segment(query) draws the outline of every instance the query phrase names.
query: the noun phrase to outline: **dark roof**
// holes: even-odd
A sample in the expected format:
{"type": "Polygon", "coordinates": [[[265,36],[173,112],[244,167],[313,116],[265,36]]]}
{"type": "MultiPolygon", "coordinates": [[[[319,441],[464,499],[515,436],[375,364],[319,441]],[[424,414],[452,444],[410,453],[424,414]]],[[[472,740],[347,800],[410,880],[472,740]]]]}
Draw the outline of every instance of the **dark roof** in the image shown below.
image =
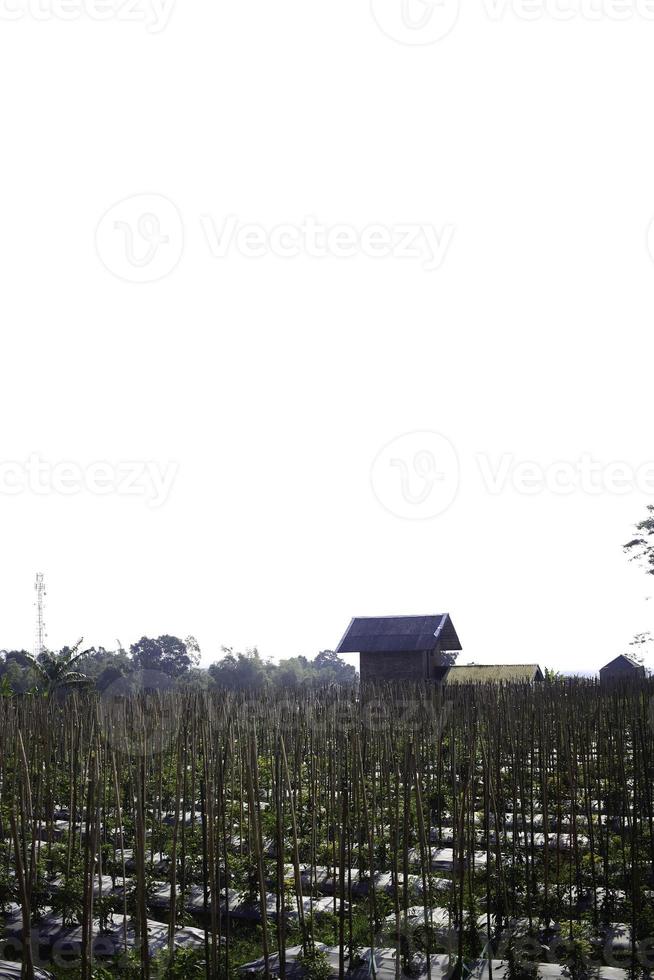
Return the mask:
{"type": "Polygon", "coordinates": [[[530,682],[544,679],[542,672],[537,664],[522,664],[518,665],[458,665],[450,667],[445,678],[445,683],[449,684],[456,683],[497,683],[502,682],[511,683],[530,682]]]}
{"type": "Polygon", "coordinates": [[[643,665],[638,661],[634,655],[628,653],[619,655],[601,668],[600,673],[612,667],[623,663],[628,665],[638,671],[644,671],[643,665]]]}
{"type": "Polygon", "coordinates": [[[340,653],[356,652],[361,653],[430,651],[438,649],[444,651],[460,651],[462,647],[448,613],[424,616],[359,617],[352,619],[335,652],[340,653]]]}

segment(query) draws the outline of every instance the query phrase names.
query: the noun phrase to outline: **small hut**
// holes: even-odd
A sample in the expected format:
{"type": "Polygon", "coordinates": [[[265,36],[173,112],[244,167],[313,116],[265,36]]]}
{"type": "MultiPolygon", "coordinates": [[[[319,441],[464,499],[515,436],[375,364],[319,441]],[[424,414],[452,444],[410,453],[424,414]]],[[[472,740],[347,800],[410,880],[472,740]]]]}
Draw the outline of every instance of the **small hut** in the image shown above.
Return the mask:
{"type": "Polygon", "coordinates": [[[359,617],[352,619],[336,650],[338,654],[355,652],[360,654],[360,677],[362,686],[370,682],[403,682],[442,681],[449,667],[462,647],[449,615],[445,613],[423,616],[359,617]]]}
{"type": "Polygon", "coordinates": [[[601,683],[605,683],[620,680],[637,679],[645,676],[645,667],[632,655],[627,653],[618,656],[600,669],[600,679],[601,683]]]}

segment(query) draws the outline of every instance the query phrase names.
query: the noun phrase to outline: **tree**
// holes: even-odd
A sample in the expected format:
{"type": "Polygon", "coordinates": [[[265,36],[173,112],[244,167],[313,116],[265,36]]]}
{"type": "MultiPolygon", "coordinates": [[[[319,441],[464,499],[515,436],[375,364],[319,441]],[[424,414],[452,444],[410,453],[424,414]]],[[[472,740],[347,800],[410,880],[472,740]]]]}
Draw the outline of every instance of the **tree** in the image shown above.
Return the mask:
{"type": "Polygon", "coordinates": [[[650,631],[635,634],[629,645],[632,649],[627,652],[627,656],[633,661],[641,666],[645,666],[645,658],[650,659],[654,642],[654,638],[650,631]]]}
{"type": "Polygon", "coordinates": [[[264,662],[256,648],[235,654],[231,648],[222,647],[223,657],[218,661],[210,665],[208,671],[212,681],[215,685],[235,690],[244,690],[250,688],[262,688],[267,686],[268,682],[267,669],[268,665],[264,662]]]}
{"type": "Polygon", "coordinates": [[[144,636],[136,643],[131,645],[130,650],[134,666],[139,670],[158,671],[164,673],[173,678],[180,677],[192,667],[196,666],[199,660],[199,648],[196,641],[191,637],[184,641],[177,637],[169,635],[163,635],[156,638],[149,638],[144,636]]]}
{"type": "Polygon", "coordinates": [[[275,684],[284,688],[297,687],[305,683],[311,676],[311,665],[305,656],[300,656],[287,659],[280,661],[278,665],[272,667],[272,676],[275,684]]]}
{"type": "Polygon", "coordinates": [[[80,663],[80,669],[95,685],[98,690],[102,692],[122,677],[126,676],[133,667],[126,652],[121,649],[114,651],[107,650],[103,647],[89,649],[85,657],[80,663]]]}
{"type": "Polygon", "coordinates": [[[631,655],[633,659],[642,664],[643,662],[643,652],[652,644],[653,640],[651,632],[647,631],[635,634],[629,645],[635,649],[631,655]]]}
{"type": "MultiPolygon", "coordinates": [[[[647,505],[648,516],[636,525],[637,536],[623,546],[623,550],[629,555],[630,560],[636,561],[643,566],[647,574],[654,575],[654,504],[647,505]]],[[[635,649],[630,654],[638,663],[643,664],[643,654],[647,653],[652,643],[652,636],[650,632],[637,633],[629,644],[635,649]]]]}
{"type": "Polygon", "coordinates": [[[630,555],[630,560],[634,560],[645,566],[646,573],[654,576],[654,504],[647,505],[648,516],[636,525],[637,536],[623,546],[625,552],[630,555]]]}
{"type": "Polygon", "coordinates": [[[23,655],[26,661],[37,676],[37,683],[49,695],[61,687],[73,684],[88,683],[88,677],[72,667],[88,654],[88,650],[78,652],[84,638],[82,636],[73,647],[64,647],[58,655],[45,649],[37,658],[27,653],[23,655]]]}
{"type": "Polygon", "coordinates": [[[19,693],[23,693],[33,685],[33,674],[27,660],[29,654],[25,651],[2,651],[2,661],[0,664],[0,677],[5,678],[15,692],[19,693]]]}
{"type": "Polygon", "coordinates": [[[260,689],[270,685],[285,689],[312,686],[316,687],[331,684],[351,685],[355,683],[357,675],[354,667],[346,663],[333,651],[322,651],[312,661],[302,655],[281,660],[278,664],[263,660],[256,648],[248,650],[244,653],[234,653],[232,649],[223,647],[224,657],[209,666],[208,672],[213,684],[234,690],[260,689]]]}
{"type": "Polygon", "coordinates": [[[352,684],[356,682],[357,673],[355,668],[341,659],[337,653],[331,650],[325,650],[318,653],[313,662],[313,666],[326,680],[344,684],[352,684]]]}

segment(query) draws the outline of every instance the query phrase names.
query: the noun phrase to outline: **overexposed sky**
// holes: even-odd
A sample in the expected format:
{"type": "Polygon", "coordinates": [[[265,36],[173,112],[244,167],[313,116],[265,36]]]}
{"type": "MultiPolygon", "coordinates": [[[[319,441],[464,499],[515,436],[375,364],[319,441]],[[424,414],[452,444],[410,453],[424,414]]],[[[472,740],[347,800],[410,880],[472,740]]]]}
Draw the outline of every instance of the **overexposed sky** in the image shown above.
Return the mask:
{"type": "Polygon", "coordinates": [[[49,642],[130,643],[143,634],[196,634],[208,664],[225,644],[279,658],[335,646],[352,616],[450,612],[469,660],[531,662],[563,670],[591,671],[627,648],[633,633],[654,628],[650,578],[627,562],[620,548],[654,496],[651,384],[654,291],[654,132],[652,121],[654,14],[643,0],[560,0],[425,4],[423,0],[202,2],[198,0],[0,0],[2,160],[0,408],[0,647],[33,646],[35,571],[46,573],[49,642]]]}

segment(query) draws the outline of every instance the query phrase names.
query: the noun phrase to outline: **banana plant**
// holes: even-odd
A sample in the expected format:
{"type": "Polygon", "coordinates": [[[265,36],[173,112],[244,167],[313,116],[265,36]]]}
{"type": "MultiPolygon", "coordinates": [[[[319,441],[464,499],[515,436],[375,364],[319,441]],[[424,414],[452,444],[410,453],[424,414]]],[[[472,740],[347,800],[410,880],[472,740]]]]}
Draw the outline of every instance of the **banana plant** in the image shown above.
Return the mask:
{"type": "Polygon", "coordinates": [[[83,674],[73,669],[74,665],[90,652],[88,649],[80,652],[80,648],[83,642],[83,636],[76,643],[72,648],[65,648],[59,655],[46,649],[37,657],[28,654],[24,655],[29,665],[36,673],[40,687],[49,695],[61,687],[72,684],[80,684],[87,683],[89,679],[83,674]]]}

